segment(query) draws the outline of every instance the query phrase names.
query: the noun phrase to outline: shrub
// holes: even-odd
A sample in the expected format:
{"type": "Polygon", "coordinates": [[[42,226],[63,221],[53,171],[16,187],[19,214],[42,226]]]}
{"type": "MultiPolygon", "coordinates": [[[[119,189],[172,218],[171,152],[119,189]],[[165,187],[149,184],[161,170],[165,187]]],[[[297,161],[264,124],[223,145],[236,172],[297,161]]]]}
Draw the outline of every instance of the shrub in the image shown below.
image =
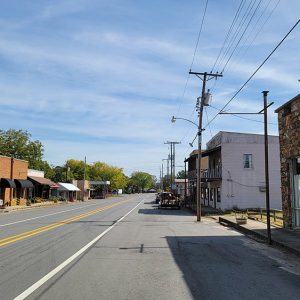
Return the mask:
{"type": "Polygon", "coordinates": [[[33,203],[40,203],[44,200],[42,198],[38,197],[33,197],[31,201],[33,203]]]}
{"type": "Polygon", "coordinates": [[[57,203],[60,199],[59,197],[53,196],[49,198],[49,200],[55,202],[53,203],[57,203]]]}

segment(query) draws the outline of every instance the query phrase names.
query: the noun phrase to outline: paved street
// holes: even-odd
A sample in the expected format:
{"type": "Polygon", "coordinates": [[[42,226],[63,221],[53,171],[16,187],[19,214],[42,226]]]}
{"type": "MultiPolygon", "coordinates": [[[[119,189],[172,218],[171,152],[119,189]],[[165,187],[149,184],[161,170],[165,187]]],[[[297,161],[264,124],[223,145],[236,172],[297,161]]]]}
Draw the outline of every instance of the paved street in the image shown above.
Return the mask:
{"type": "Polygon", "coordinates": [[[252,240],[235,231],[217,224],[213,219],[205,218],[201,224],[195,223],[195,217],[185,210],[159,210],[153,202],[154,194],[137,194],[66,205],[4,214],[0,216],[0,268],[1,272],[0,283],[1,299],[13,299],[28,290],[28,299],[254,299],[299,299],[300,291],[300,259],[252,240]],[[71,261],[66,261],[75,253],[99,236],[102,237],[71,261]],[[118,223],[114,223],[130,211],[132,212],[118,223]],[[59,266],[62,267],[54,274],[50,272],[59,266]],[[43,284],[39,280],[44,277],[43,284]]]}

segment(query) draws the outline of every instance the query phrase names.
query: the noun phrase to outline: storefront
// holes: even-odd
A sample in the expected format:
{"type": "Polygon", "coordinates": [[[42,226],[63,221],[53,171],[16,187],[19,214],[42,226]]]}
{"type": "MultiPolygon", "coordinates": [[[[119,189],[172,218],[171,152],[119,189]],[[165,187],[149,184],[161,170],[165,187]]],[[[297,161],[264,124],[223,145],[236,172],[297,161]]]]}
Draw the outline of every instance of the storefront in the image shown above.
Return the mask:
{"type": "Polygon", "coordinates": [[[59,186],[57,190],[57,196],[62,198],[66,200],[66,201],[70,201],[72,202],[78,199],[78,192],[80,192],[80,189],[74,185],[70,183],[63,183],[59,182],[58,185],[59,186]]]}
{"type": "Polygon", "coordinates": [[[41,177],[28,176],[28,180],[32,182],[33,186],[33,197],[37,197],[45,199],[49,199],[50,197],[55,195],[56,192],[55,192],[59,187],[59,185],[58,185],[49,179],[41,177]]]}
{"type": "Polygon", "coordinates": [[[284,227],[291,228],[300,228],[300,130],[300,121],[299,117],[300,109],[300,94],[287,102],[274,111],[279,114],[278,115],[279,138],[280,146],[281,172],[281,179],[282,203],[284,227]]]}

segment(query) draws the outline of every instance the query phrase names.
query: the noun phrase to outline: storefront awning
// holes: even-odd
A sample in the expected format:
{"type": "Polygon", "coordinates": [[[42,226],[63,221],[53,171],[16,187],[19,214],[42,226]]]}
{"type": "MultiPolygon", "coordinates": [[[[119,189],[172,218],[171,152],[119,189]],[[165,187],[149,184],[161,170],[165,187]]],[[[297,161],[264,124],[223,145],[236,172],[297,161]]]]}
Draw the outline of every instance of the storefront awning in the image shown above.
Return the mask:
{"type": "Polygon", "coordinates": [[[0,183],[0,187],[3,188],[16,188],[16,185],[14,181],[10,179],[6,178],[1,178],[0,183]]]}
{"type": "Polygon", "coordinates": [[[80,191],[80,189],[76,186],[70,183],[63,183],[59,182],[58,184],[59,186],[58,191],[80,191]]]}
{"type": "Polygon", "coordinates": [[[28,179],[32,182],[34,183],[32,184],[37,184],[49,186],[51,189],[55,189],[59,188],[59,185],[58,185],[49,179],[41,177],[29,176],[28,175],[28,179]]]}
{"type": "Polygon", "coordinates": [[[17,188],[33,188],[33,183],[29,180],[14,179],[15,183],[17,188]]]}

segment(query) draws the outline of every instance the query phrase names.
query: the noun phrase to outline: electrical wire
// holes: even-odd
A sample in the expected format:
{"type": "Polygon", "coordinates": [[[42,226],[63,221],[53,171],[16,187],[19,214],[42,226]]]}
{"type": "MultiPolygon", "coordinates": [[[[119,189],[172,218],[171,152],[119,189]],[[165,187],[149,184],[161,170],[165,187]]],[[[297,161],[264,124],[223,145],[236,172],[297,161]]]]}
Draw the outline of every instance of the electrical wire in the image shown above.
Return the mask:
{"type": "Polygon", "coordinates": [[[250,81],[261,68],[269,59],[275,52],[290,34],[297,26],[300,23],[300,19],[298,19],[298,20],[293,26],[286,34],[271,52],[259,66],[246,81],[231,98],[227,102],[222,108],[219,113],[216,114],[205,127],[206,127],[214,121],[220,113],[221,112],[225,111],[224,110],[235,98],[250,81]]]}
{"type": "Polygon", "coordinates": [[[255,16],[262,2],[262,0],[260,0],[257,5],[252,14],[246,26],[234,48],[227,60],[221,72],[222,73],[224,72],[228,64],[236,50],[243,38],[255,16]]]}
{"type": "MultiPolygon", "coordinates": [[[[206,114],[207,122],[208,124],[209,122],[209,120],[207,110],[205,106],[204,108],[206,114]]],[[[213,137],[210,125],[208,125],[211,137],[212,139],[213,137]]]]}
{"type": "MultiPolygon", "coordinates": [[[[234,63],[236,64],[245,56],[249,49],[257,38],[263,29],[266,24],[269,20],[273,14],[275,10],[279,4],[281,0],[278,0],[276,4],[273,7],[268,15],[259,27],[258,31],[254,35],[252,39],[245,50],[242,52],[242,45],[238,51],[236,56],[237,56],[241,53],[242,53],[236,62],[234,63]]],[[[269,0],[263,11],[258,18],[252,30],[249,34],[248,38],[245,40],[244,45],[245,47],[248,40],[252,33],[253,32],[255,32],[254,28],[257,27],[260,20],[267,10],[267,9],[272,1],[273,0],[269,0]]],[[[215,80],[213,84],[210,88],[211,92],[213,92],[216,86],[217,82],[217,80],[215,80]]],[[[233,71],[237,68],[235,67],[232,71],[233,71]]],[[[228,67],[227,70],[228,72],[228,69],[231,67],[228,67]]]]}
{"type": "Polygon", "coordinates": [[[219,69],[221,65],[222,65],[228,54],[232,48],[242,29],[253,7],[256,2],[256,0],[253,3],[253,0],[251,0],[244,13],[240,20],[240,21],[235,30],[222,56],[217,66],[217,69],[219,69]]]}
{"type": "MultiPolygon", "coordinates": [[[[258,31],[256,33],[246,48],[243,52],[240,50],[242,49],[241,47],[237,54],[238,57],[239,53],[242,53],[238,60],[236,60],[236,63],[242,59],[246,54],[251,46],[252,46],[254,42],[257,38],[263,29],[266,24],[269,20],[273,14],[273,13],[279,4],[281,0],[278,0],[276,4],[274,5],[272,9],[268,15],[259,27],[258,31]]],[[[258,19],[255,25],[254,26],[258,25],[258,23],[259,21],[267,10],[272,0],[269,0],[269,1],[264,10],[258,19]]],[[[245,46],[252,32],[251,32],[245,42],[244,45],[245,46]]],[[[227,70],[228,72],[228,67],[227,70]]],[[[252,31],[254,31],[253,29],[252,31]]]]}
{"type": "MultiPolygon", "coordinates": [[[[190,70],[192,69],[195,59],[195,57],[197,52],[198,46],[202,32],[204,22],[206,14],[208,4],[208,0],[206,0],[206,1],[203,14],[201,23],[197,38],[196,43],[193,54],[192,60],[190,66],[190,70]]],[[[177,112],[177,114],[180,109],[185,96],[185,95],[190,77],[190,74],[188,73],[184,88],[178,108],[177,112]]]]}
{"type": "Polygon", "coordinates": [[[211,73],[213,73],[215,67],[219,59],[222,52],[229,37],[236,22],[245,2],[244,1],[246,0],[242,0],[238,8],[230,26],[228,30],[222,45],[220,49],[217,57],[215,61],[211,70],[211,73]]]}
{"type": "MultiPolygon", "coordinates": [[[[264,121],[256,120],[251,118],[245,117],[238,115],[234,114],[230,114],[229,116],[238,117],[236,118],[244,119],[250,121],[251,121],[259,123],[264,123],[264,121]]],[[[212,108],[220,112],[222,111],[218,108],[211,105],[208,105],[212,108]]],[[[279,125],[277,123],[267,122],[267,124],[271,125],[275,125],[275,126],[279,125]]]]}

